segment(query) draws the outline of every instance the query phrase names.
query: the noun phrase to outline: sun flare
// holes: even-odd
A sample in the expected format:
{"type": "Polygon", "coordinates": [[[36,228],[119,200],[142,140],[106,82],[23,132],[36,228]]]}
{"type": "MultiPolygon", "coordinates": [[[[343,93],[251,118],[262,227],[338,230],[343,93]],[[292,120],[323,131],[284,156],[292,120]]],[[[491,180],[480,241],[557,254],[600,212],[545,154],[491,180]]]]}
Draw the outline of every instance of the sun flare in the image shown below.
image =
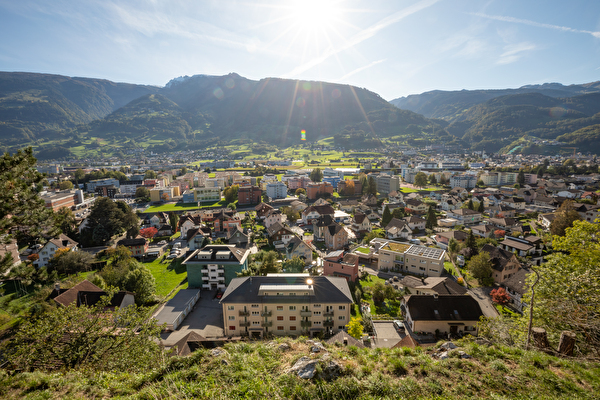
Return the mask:
{"type": "Polygon", "coordinates": [[[341,11],[342,10],[338,7],[339,1],[315,0],[294,0],[291,5],[291,13],[296,24],[298,24],[310,30],[321,29],[326,29],[332,27],[339,18],[341,11]]]}

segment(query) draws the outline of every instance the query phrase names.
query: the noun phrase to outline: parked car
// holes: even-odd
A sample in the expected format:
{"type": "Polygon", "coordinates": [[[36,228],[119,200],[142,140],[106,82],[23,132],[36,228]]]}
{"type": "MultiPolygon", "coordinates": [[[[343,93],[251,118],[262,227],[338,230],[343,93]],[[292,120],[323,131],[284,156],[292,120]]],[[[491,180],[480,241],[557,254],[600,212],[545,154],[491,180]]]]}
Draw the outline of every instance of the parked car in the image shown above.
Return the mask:
{"type": "Polygon", "coordinates": [[[395,328],[399,331],[404,331],[405,329],[404,322],[399,320],[394,320],[394,323],[393,321],[395,328]]]}

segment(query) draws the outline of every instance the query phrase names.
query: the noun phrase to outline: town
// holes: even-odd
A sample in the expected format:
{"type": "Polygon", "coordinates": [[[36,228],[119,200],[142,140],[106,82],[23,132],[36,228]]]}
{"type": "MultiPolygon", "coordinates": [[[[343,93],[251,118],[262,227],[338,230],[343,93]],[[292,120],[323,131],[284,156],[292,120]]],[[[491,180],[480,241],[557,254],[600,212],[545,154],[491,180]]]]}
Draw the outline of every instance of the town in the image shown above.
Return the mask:
{"type": "MultiPolygon", "coordinates": [[[[120,307],[136,304],[153,307],[152,317],[160,327],[163,346],[181,355],[199,346],[214,347],[226,342],[279,336],[304,337],[359,346],[395,348],[435,345],[438,341],[478,335],[480,319],[523,314],[532,268],[543,264],[552,250],[552,235],[565,236],[565,230],[578,220],[593,222],[597,219],[600,176],[595,157],[578,154],[565,156],[488,155],[484,152],[433,154],[441,149],[409,149],[379,158],[352,157],[354,153],[320,146],[317,151],[337,150],[346,153],[349,161],[237,160],[227,153],[209,152],[214,161],[194,162],[191,154],[169,156],[167,163],[164,156],[151,155],[140,164],[112,161],[104,165],[61,165],[57,162],[35,166],[44,178],[35,195],[43,200],[45,209],[54,213],[58,235],[36,234],[16,225],[14,238],[2,248],[1,257],[13,259],[3,279],[4,305],[34,298],[38,287],[53,287],[46,300],[60,306],[100,304],[109,287],[117,287],[109,305],[120,307]],[[128,270],[140,272],[135,277],[128,270]]],[[[13,323],[19,314],[2,313],[3,323],[13,323]]]]}

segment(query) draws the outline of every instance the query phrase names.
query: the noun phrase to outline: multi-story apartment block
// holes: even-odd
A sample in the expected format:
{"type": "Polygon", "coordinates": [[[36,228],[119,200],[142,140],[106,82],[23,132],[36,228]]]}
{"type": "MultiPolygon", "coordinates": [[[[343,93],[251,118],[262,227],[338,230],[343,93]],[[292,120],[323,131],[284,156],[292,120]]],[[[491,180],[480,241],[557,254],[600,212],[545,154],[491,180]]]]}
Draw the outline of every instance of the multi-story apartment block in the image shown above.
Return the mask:
{"type": "Polygon", "coordinates": [[[260,204],[262,192],[260,188],[257,186],[246,185],[248,186],[240,186],[238,192],[238,206],[252,205],[260,204]]]}
{"type": "Polygon", "coordinates": [[[320,182],[316,183],[312,183],[308,184],[306,188],[307,193],[307,197],[310,201],[316,199],[319,195],[328,194],[333,194],[333,187],[330,183],[326,182],[320,182]]]}
{"type": "Polygon", "coordinates": [[[221,192],[220,188],[216,187],[201,187],[194,190],[194,201],[199,202],[211,201],[215,202],[221,200],[221,192]]]}
{"type": "Polygon", "coordinates": [[[32,263],[38,268],[48,265],[49,261],[53,258],[56,253],[57,249],[67,248],[71,251],[78,251],[78,243],[61,233],[58,238],[51,239],[39,250],[38,254],[39,258],[32,263]]]}
{"type": "Polygon", "coordinates": [[[469,189],[475,188],[477,181],[477,177],[473,175],[455,175],[450,178],[450,184],[451,188],[459,187],[469,189]]]}
{"type": "Polygon", "coordinates": [[[124,195],[130,196],[134,196],[136,191],[138,187],[143,185],[143,180],[131,180],[127,181],[120,181],[120,193],[124,195]]]}
{"type": "Polygon", "coordinates": [[[353,299],[347,282],[345,278],[325,276],[309,276],[309,274],[270,274],[265,276],[242,277],[234,279],[222,296],[221,303],[223,309],[224,329],[225,336],[255,336],[260,337],[268,333],[285,336],[314,335],[320,333],[338,333],[349,323],[353,299]]]}
{"type": "Polygon", "coordinates": [[[404,272],[408,272],[415,274],[436,277],[441,276],[444,269],[445,250],[431,248],[424,246],[393,242],[390,241],[380,247],[379,254],[379,261],[378,268],[396,269],[404,272]]]}
{"type": "Polygon", "coordinates": [[[399,176],[395,175],[380,174],[375,177],[377,191],[381,194],[388,194],[394,191],[398,191],[400,186],[399,187],[400,180],[399,176]]]}
{"type": "MultiPolygon", "coordinates": [[[[479,177],[483,182],[487,186],[502,186],[504,185],[511,186],[518,182],[517,181],[518,173],[514,172],[487,172],[480,175],[479,177]]],[[[537,184],[537,174],[525,174],[525,184],[537,184]]]]}
{"type": "Polygon", "coordinates": [[[46,194],[40,197],[44,200],[46,208],[51,208],[55,211],[57,211],[61,208],[66,207],[70,208],[77,204],[79,204],[76,193],[73,191],[67,191],[63,192],[59,192],[46,194]]]}
{"type": "Polygon", "coordinates": [[[234,245],[209,245],[195,251],[183,261],[183,265],[186,265],[189,288],[199,288],[211,290],[221,289],[225,289],[236,276],[240,272],[248,268],[248,256],[251,251],[238,248],[234,245]]]}
{"type": "Polygon", "coordinates": [[[282,182],[277,181],[277,182],[268,183],[266,186],[266,193],[269,198],[274,199],[282,199],[287,197],[287,186],[282,182]]]}
{"type": "Polygon", "coordinates": [[[117,179],[113,178],[105,178],[107,179],[102,179],[94,180],[87,182],[86,186],[87,192],[92,193],[94,193],[97,186],[108,186],[113,185],[118,188],[120,187],[120,183],[117,179]]]}

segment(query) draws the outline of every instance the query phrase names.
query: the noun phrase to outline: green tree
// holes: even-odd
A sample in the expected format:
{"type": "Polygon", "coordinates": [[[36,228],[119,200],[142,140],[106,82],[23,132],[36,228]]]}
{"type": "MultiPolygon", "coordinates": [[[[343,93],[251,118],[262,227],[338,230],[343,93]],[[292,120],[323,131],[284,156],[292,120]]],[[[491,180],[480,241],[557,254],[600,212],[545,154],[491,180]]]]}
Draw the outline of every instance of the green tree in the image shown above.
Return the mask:
{"type": "Polygon", "coordinates": [[[564,236],[566,232],[566,229],[572,227],[575,221],[581,220],[579,213],[574,209],[572,200],[565,200],[556,212],[557,216],[550,224],[550,231],[552,235],[564,236]]]}
{"type": "MultiPolygon", "coordinates": [[[[0,240],[7,243],[11,240],[11,233],[16,229],[34,239],[39,238],[43,232],[53,227],[53,214],[51,209],[45,207],[45,202],[38,194],[35,189],[44,180],[44,176],[35,170],[36,160],[30,147],[24,150],[18,150],[13,156],[6,152],[0,159],[0,240]]],[[[9,251],[0,260],[0,276],[14,263],[9,251]]]]}
{"type": "Polygon", "coordinates": [[[302,188],[297,188],[295,192],[295,195],[298,196],[302,195],[306,195],[306,190],[302,188]]]}
{"type": "Polygon", "coordinates": [[[44,369],[48,370],[68,368],[81,368],[94,371],[112,371],[116,370],[133,372],[144,371],[162,365],[164,358],[159,344],[161,328],[148,310],[132,306],[113,310],[107,308],[114,291],[109,291],[102,301],[91,307],[83,305],[79,307],[74,305],[53,308],[36,318],[25,318],[19,327],[13,339],[4,343],[2,352],[5,356],[6,368],[19,371],[25,370],[44,369]]]}
{"type": "Polygon", "coordinates": [[[437,180],[434,174],[430,174],[432,175],[429,175],[429,184],[434,185],[438,184],[437,183],[437,180]]]}
{"type": "Polygon", "coordinates": [[[85,177],[85,173],[82,168],[78,168],[74,173],[74,177],[77,183],[78,183],[84,179],[85,177]]]}
{"type": "Polygon", "coordinates": [[[72,182],[67,180],[68,181],[63,181],[59,183],[59,189],[62,190],[69,190],[73,189],[74,186],[72,182]]]}
{"type": "Polygon", "coordinates": [[[150,197],[150,192],[148,188],[141,186],[137,188],[136,187],[135,198],[138,199],[142,199],[146,201],[149,201],[150,197]]]}
{"type": "Polygon", "coordinates": [[[321,182],[323,177],[323,174],[320,168],[316,168],[312,170],[309,176],[312,181],[315,182],[321,182]]]}
{"type": "Polygon", "coordinates": [[[92,255],[84,251],[65,251],[67,252],[57,253],[50,261],[49,270],[55,270],[60,275],[69,275],[83,272],[91,271],[91,264],[94,258],[92,255]]]}
{"type": "Polygon", "coordinates": [[[238,198],[239,185],[231,185],[223,190],[223,195],[225,199],[226,203],[234,203],[238,198]]]}
{"type": "Polygon", "coordinates": [[[437,219],[435,211],[432,206],[430,206],[427,213],[426,226],[427,229],[432,229],[437,226],[438,226],[437,219]]]}
{"type": "Polygon", "coordinates": [[[350,321],[346,326],[349,335],[356,339],[361,339],[363,334],[363,329],[362,318],[357,316],[358,317],[352,317],[350,321]]]}
{"type": "Polygon", "coordinates": [[[517,182],[520,186],[521,187],[525,185],[525,175],[524,170],[521,169],[518,174],[517,177],[517,182]]]}
{"type": "Polygon", "coordinates": [[[156,179],[157,177],[157,175],[155,171],[151,170],[148,170],[145,172],[144,179],[156,179]]]}
{"type": "Polygon", "coordinates": [[[367,194],[370,194],[377,195],[377,187],[376,182],[373,176],[369,176],[367,182],[367,194]]]}
{"type": "Polygon", "coordinates": [[[179,219],[179,215],[177,213],[173,212],[169,212],[168,217],[169,215],[169,222],[173,232],[176,232],[178,228],[179,219]]]}
{"type": "Polygon", "coordinates": [[[457,241],[453,238],[452,237],[449,241],[448,246],[448,251],[450,254],[451,255],[455,255],[459,252],[460,248],[460,245],[458,241],[457,241]]]}
{"type": "Polygon", "coordinates": [[[421,188],[427,186],[427,174],[424,174],[426,173],[419,171],[415,176],[414,181],[414,185],[421,188]]]}
{"type": "Polygon", "coordinates": [[[470,198],[467,204],[467,209],[472,210],[474,210],[475,206],[474,208],[473,200],[471,199],[470,198]]]}
{"type": "MultiPolygon", "coordinates": [[[[600,224],[583,221],[574,221],[572,227],[566,228],[564,236],[553,235],[552,245],[554,252],[548,256],[546,262],[535,268],[541,278],[535,287],[535,296],[533,317],[534,325],[546,329],[551,340],[557,341],[562,331],[567,330],[574,332],[578,339],[577,347],[584,353],[591,351],[597,354],[600,350],[600,319],[598,315],[600,308],[600,269],[596,266],[600,265],[600,244],[596,238],[600,237],[600,224]]],[[[535,274],[529,274],[529,290],[523,301],[531,304],[531,286],[535,279],[535,274]]],[[[525,314],[529,318],[529,309],[525,314]]]]}
{"type": "Polygon", "coordinates": [[[471,255],[477,254],[478,250],[475,237],[474,236],[472,230],[470,230],[466,240],[465,243],[465,248],[471,249],[470,250],[471,255]]]}
{"type": "Polygon", "coordinates": [[[77,226],[77,222],[73,213],[69,207],[63,207],[54,213],[54,226],[61,232],[70,237],[71,237],[75,234],[77,226]]]}
{"type": "Polygon", "coordinates": [[[392,219],[392,215],[387,205],[386,204],[381,220],[381,224],[384,228],[392,219]]]}
{"type": "Polygon", "coordinates": [[[188,172],[186,167],[185,166],[181,168],[181,175],[184,175],[188,172]]]}
{"type": "Polygon", "coordinates": [[[489,284],[494,281],[490,282],[492,271],[492,265],[489,253],[485,252],[481,252],[470,259],[467,265],[469,271],[474,278],[476,278],[481,285],[485,285],[489,284]]]}
{"type": "Polygon", "coordinates": [[[126,215],[116,202],[106,197],[102,197],[97,199],[92,207],[88,220],[89,220],[88,227],[84,231],[88,233],[91,232],[91,238],[94,243],[103,245],[113,236],[122,232],[126,229],[125,224],[126,215]]]}
{"type": "Polygon", "coordinates": [[[392,214],[393,218],[401,219],[407,216],[407,214],[404,207],[397,207],[393,210],[392,214]]]}
{"type": "Polygon", "coordinates": [[[484,205],[482,200],[481,202],[479,202],[477,209],[478,212],[483,213],[485,209],[484,210],[484,205]]]}
{"type": "Polygon", "coordinates": [[[365,237],[363,239],[363,243],[368,243],[375,238],[381,238],[385,237],[384,231],[380,229],[373,229],[372,231],[365,235],[365,237]]]}
{"type": "Polygon", "coordinates": [[[301,258],[297,256],[296,256],[291,259],[288,259],[283,262],[283,270],[288,273],[303,273],[306,266],[306,262],[301,258]]]}

